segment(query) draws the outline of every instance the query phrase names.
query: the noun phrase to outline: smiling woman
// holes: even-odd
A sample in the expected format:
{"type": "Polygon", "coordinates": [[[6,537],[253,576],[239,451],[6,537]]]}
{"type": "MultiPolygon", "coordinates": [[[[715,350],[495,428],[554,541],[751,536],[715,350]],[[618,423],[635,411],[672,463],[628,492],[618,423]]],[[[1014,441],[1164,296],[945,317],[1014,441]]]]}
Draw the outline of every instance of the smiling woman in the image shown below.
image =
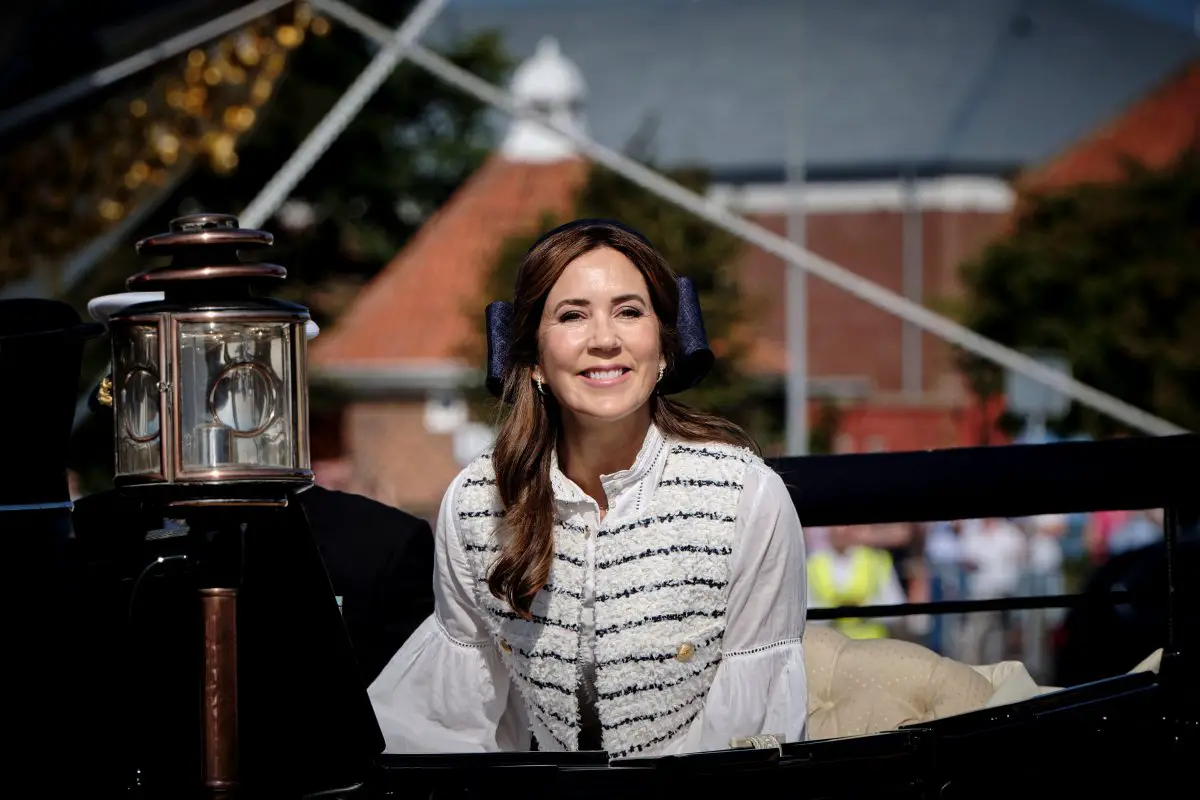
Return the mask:
{"type": "Polygon", "coordinates": [[[577,451],[591,442],[584,432],[604,431],[609,444],[626,444],[615,452],[607,447],[608,457],[619,459],[632,443],[636,446],[640,439],[621,435],[639,428],[644,430],[650,419],[649,398],[666,369],[658,324],[644,278],[629,259],[617,250],[606,247],[589,251],[570,262],[547,297],[545,310],[537,328],[541,363],[533,368],[533,379],[544,397],[548,391],[557,403],[562,417],[565,449],[577,451]]]}
{"type": "Polygon", "coordinates": [[[574,427],[587,426],[588,421],[612,422],[639,411],[648,418],[647,400],[666,367],[657,323],[643,277],[630,260],[619,251],[606,247],[584,253],[569,264],[546,299],[546,309],[538,327],[542,365],[533,369],[534,379],[545,394],[544,380],[574,427]]]}
{"type": "Polygon", "coordinates": [[[696,303],[644,235],[611,220],[578,220],[545,233],[527,253],[518,274],[509,325],[492,326],[492,351],[505,352],[502,396],[512,404],[493,449],[461,472],[445,495],[437,527],[436,613],[411,638],[370,688],[389,752],[529,749],[531,731],[542,750],[604,749],[614,757],[728,748],[732,738],[774,733],[791,742],[803,738],[808,707],[802,644],[805,616],[804,542],[796,512],[781,479],[762,462],[750,437],[729,421],[687,407],[665,396],[692,386],[712,361],[692,358],[683,338],[703,335],[696,303]]]}

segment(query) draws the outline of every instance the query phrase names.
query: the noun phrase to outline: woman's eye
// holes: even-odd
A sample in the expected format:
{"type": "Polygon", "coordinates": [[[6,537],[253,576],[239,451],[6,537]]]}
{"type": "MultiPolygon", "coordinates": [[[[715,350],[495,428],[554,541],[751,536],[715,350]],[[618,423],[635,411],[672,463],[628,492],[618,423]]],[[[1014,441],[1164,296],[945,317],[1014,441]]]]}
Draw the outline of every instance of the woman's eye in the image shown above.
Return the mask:
{"type": "Polygon", "coordinates": [[[583,318],[582,313],[577,311],[567,311],[560,315],[559,320],[561,322],[567,322],[579,320],[583,318]]]}
{"type": "Polygon", "coordinates": [[[620,309],[619,314],[620,317],[630,319],[642,317],[644,315],[641,309],[630,307],[620,309]]]}

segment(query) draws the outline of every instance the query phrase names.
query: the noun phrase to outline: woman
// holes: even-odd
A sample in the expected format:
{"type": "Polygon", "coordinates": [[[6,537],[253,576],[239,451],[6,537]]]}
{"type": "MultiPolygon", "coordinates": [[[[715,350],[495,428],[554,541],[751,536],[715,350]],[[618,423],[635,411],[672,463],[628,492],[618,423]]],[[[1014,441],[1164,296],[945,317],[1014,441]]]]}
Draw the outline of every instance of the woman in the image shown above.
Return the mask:
{"type": "Polygon", "coordinates": [[[752,440],[734,424],[667,399],[662,393],[693,384],[679,331],[704,334],[692,306],[680,311],[680,290],[668,266],[644,237],[616,222],[584,219],[548,232],[527,253],[518,274],[505,365],[503,396],[512,403],[492,451],[478,458],[456,478],[443,499],[436,531],[435,613],[406,643],[369,690],[390,752],[462,752],[530,749],[530,732],[543,750],[605,749],[613,757],[729,748],[731,739],[765,733],[799,741],[805,730],[807,695],[802,644],[805,620],[804,543],[796,511],[780,478],[752,452],[752,440]]]}

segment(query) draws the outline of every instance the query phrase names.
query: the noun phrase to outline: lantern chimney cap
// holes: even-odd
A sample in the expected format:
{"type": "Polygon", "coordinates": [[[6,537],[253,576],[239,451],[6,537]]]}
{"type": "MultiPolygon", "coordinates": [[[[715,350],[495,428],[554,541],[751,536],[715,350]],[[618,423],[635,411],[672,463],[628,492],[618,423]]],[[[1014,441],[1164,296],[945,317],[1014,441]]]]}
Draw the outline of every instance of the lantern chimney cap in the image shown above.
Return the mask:
{"type": "Polygon", "coordinates": [[[133,291],[167,290],[186,284],[237,281],[253,283],[263,280],[280,280],[286,277],[288,271],[279,265],[242,261],[238,255],[239,251],[265,248],[273,245],[274,237],[266,231],[240,228],[237,216],[226,214],[200,213],[171,220],[168,232],[147,237],[136,243],[137,254],[148,256],[170,256],[174,259],[170,265],[136,275],[127,280],[126,287],[133,291]]]}
{"type": "Polygon", "coordinates": [[[272,246],[274,239],[273,235],[265,231],[240,228],[236,216],[224,214],[202,213],[173,219],[170,224],[168,233],[153,235],[136,243],[137,254],[151,256],[174,255],[202,248],[223,251],[261,248],[272,246]]]}

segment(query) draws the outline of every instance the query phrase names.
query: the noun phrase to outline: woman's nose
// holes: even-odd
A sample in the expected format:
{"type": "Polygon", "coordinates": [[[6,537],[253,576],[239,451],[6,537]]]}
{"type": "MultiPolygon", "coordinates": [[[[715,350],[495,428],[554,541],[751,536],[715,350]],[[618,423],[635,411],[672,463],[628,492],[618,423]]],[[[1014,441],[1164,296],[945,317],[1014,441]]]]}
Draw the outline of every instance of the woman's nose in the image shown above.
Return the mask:
{"type": "Polygon", "coordinates": [[[612,320],[601,316],[595,318],[592,327],[591,343],[594,348],[608,350],[618,347],[620,343],[612,320]]]}

